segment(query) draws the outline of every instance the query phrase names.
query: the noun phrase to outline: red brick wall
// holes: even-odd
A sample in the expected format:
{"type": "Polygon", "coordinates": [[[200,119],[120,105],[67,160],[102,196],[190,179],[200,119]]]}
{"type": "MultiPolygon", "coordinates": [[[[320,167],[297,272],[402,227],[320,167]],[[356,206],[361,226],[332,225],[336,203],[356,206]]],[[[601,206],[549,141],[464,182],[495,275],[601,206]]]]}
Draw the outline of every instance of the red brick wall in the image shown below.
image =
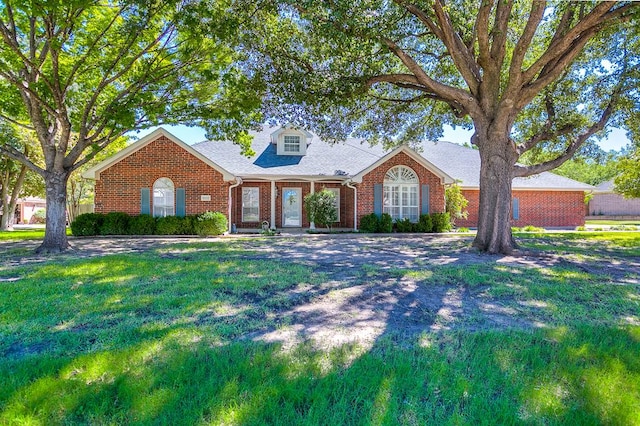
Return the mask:
{"type": "MultiPolygon", "coordinates": [[[[444,188],[439,177],[434,174],[403,152],[402,151],[381,165],[365,175],[361,184],[358,185],[358,225],[363,216],[374,212],[374,185],[383,183],[385,176],[389,169],[395,166],[401,165],[409,167],[415,171],[418,176],[420,185],[429,185],[430,198],[429,207],[431,213],[440,212],[444,212],[444,188]]],[[[419,201],[418,205],[422,206],[422,195],[420,186],[419,191],[419,201]]]]}
{"type": "MultiPolygon", "coordinates": [[[[184,188],[186,197],[186,211],[187,215],[198,214],[208,210],[221,212],[227,216],[228,183],[224,182],[222,174],[165,137],[162,136],[103,171],[96,182],[95,191],[95,212],[102,213],[119,211],[134,215],[140,214],[141,188],[152,188],[155,181],[163,176],[173,180],[175,188],[184,188]],[[211,201],[201,201],[200,195],[211,195],[211,201]]],[[[154,197],[151,193],[151,205],[154,197]]]]}
{"type": "MultiPolygon", "coordinates": [[[[513,197],[519,199],[519,221],[512,220],[512,225],[519,227],[530,225],[542,227],[568,227],[583,226],[585,222],[585,216],[584,193],[580,191],[517,191],[513,191],[513,197]]],[[[477,227],[479,200],[479,190],[462,190],[463,194],[469,202],[467,208],[469,215],[466,220],[461,219],[456,221],[456,226],[477,227]]]]}

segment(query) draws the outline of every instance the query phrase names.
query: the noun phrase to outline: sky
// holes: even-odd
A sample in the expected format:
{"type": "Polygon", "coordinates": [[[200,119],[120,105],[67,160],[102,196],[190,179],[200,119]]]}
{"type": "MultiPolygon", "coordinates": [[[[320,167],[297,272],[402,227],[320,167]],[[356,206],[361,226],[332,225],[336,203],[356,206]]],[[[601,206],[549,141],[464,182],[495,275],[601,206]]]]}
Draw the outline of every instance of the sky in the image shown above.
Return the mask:
{"type": "MultiPolygon", "coordinates": [[[[198,127],[189,127],[182,125],[176,126],[162,126],[168,131],[189,145],[206,140],[205,130],[198,127]]],[[[600,147],[606,151],[614,150],[618,151],[629,143],[624,130],[615,128],[609,134],[607,138],[599,143],[600,147]]],[[[463,144],[461,143],[469,142],[472,132],[459,128],[454,129],[445,124],[444,133],[440,140],[463,144]]],[[[154,131],[158,127],[155,127],[137,132],[132,132],[133,136],[140,138],[154,131]]]]}

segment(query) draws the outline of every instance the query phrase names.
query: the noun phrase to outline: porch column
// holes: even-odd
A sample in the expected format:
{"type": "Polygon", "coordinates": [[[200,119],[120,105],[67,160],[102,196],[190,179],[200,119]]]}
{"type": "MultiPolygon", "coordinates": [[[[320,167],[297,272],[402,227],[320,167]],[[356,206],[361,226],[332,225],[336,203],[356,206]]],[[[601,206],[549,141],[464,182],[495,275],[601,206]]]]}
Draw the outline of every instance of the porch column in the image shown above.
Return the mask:
{"type": "Polygon", "coordinates": [[[271,229],[275,229],[276,227],[275,223],[276,219],[276,200],[277,192],[276,185],[275,181],[271,181],[271,188],[270,211],[270,225],[271,229]]]}
{"type": "MultiPolygon", "coordinates": [[[[313,181],[311,181],[310,188],[310,193],[313,194],[314,194],[315,190],[315,182],[313,181]]],[[[312,230],[316,229],[315,224],[315,222],[311,221],[310,224],[310,229],[312,230]]]]}

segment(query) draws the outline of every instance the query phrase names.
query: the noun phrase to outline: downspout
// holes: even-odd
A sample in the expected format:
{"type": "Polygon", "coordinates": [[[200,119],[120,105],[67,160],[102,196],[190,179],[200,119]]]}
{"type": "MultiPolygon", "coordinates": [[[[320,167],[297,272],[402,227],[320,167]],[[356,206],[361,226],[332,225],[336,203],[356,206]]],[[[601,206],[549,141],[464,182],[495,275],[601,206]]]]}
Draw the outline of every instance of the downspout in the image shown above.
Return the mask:
{"type": "Polygon", "coordinates": [[[228,227],[228,232],[231,233],[233,227],[232,220],[232,208],[233,202],[232,193],[232,189],[242,184],[242,179],[238,177],[235,178],[236,182],[235,183],[229,186],[228,197],[228,220],[229,218],[228,227]]]}
{"type": "Polygon", "coordinates": [[[357,191],[357,187],[354,186],[352,181],[350,180],[343,183],[349,188],[350,188],[354,190],[354,225],[353,227],[354,231],[358,231],[358,214],[357,191]]]}

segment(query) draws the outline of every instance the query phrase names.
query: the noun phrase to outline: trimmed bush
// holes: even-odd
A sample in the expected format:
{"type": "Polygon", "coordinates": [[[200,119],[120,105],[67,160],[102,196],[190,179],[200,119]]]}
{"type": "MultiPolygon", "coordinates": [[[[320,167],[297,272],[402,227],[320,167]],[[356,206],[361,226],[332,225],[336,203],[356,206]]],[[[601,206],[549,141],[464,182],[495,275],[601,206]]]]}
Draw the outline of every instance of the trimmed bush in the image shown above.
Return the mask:
{"type": "Polygon", "coordinates": [[[416,226],[416,230],[417,232],[426,233],[432,232],[432,228],[433,228],[431,216],[428,214],[421,214],[418,223],[414,226],[416,226]]]}
{"type": "Polygon", "coordinates": [[[156,231],[156,219],[149,215],[138,215],[130,218],[129,223],[129,234],[134,235],[153,235],[156,231]]]}
{"type": "Polygon", "coordinates": [[[402,233],[406,233],[415,231],[414,230],[414,224],[407,218],[403,219],[400,219],[395,222],[397,232],[402,233]]]}
{"type": "Polygon", "coordinates": [[[187,235],[194,234],[191,225],[191,219],[186,217],[168,216],[164,217],[160,217],[156,219],[156,234],[161,235],[187,235]]]}
{"type": "Polygon", "coordinates": [[[125,213],[119,212],[110,212],[105,215],[99,229],[99,235],[122,235],[129,234],[129,226],[130,216],[125,213]]]}
{"type": "Polygon", "coordinates": [[[86,213],[77,216],[75,220],[71,223],[70,227],[73,235],[76,236],[94,236],[98,234],[99,230],[104,219],[104,215],[100,214],[92,213],[86,213]]]}
{"type": "Polygon", "coordinates": [[[378,232],[379,226],[379,219],[377,215],[372,213],[362,217],[360,221],[360,226],[359,228],[361,232],[372,233],[378,232]]]}
{"type": "Polygon", "coordinates": [[[390,214],[386,213],[383,213],[380,218],[378,232],[385,233],[391,233],[393,230],[393,220],[390,214]]]}
{"type": "Polygon", "coordinates": [[[334,193],[325,189],[324,190],[310,194],[304,197],[304,204],[309,222],[313,222],[320,226],[325,226],[330,230],[332,224],[339,220],[338,219],[336,204],[336,197],[334,193]]]}
{"type": "Polygon", "coordinates": [[[198,215],[194,223],[196,233],[201,236],[220,235],[227,231],[227,218],[221,212],[212,212],[208,211],[199,215],[198,215]]]}
{"type": "Polygon", "coordinates": [[[449,213],[434,213],[431,215],[432,225],[432,232],[438,233],[445,232],[451,230],[451,224],[450,217],[449,213]]]}

